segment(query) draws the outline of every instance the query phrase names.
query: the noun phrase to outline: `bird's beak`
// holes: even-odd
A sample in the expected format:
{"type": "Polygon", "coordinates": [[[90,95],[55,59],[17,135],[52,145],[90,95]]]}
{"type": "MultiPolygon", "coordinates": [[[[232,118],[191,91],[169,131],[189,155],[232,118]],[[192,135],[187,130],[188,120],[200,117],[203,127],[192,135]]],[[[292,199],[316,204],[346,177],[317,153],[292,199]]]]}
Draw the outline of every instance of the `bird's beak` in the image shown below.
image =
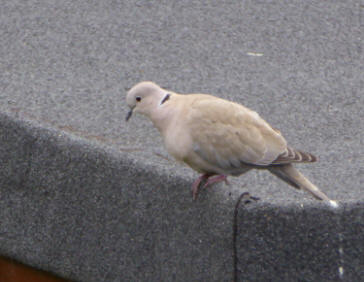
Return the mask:
{"type": "Polygon", "coordinates": [[[126,121],[128,121],[131,117],[133,113],[133,108],[131,108],[126,117],[126,121]]]}

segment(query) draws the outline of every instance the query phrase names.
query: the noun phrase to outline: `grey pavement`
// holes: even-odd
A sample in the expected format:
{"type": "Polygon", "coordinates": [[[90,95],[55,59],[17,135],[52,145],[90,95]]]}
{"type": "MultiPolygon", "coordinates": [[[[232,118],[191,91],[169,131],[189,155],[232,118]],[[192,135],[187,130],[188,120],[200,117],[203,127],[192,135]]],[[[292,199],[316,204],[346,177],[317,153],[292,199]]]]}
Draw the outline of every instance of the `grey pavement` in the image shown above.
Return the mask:
{"type": "Polygon", "coordinates": [[[364,110],[364,54],[364,4],[359,1],[43,1],[16,1],[3,1],[0,10],[0,254],[77,281],[233,281],[232,226],[235,202],[241,193],[247,191],[260,198],[260,202],[238,207],[238,281],[364,281],[364,110]],[[202,92],[239,102],[255,110],[282,133],[292,147],[310,152],[320,157],[318,163],[299,166],[300,170],[330,197],[340,202],[340,209],[333,210],[302,192],[294,190],[267,172],[254,171],[238,178],[230,178],[231,186],[220,184],[203,191],[194,203],[191,198],[190,186],[197,173],[175,162],[166,153],[158,133],[144,117],[136,116],[126,123],[127,108],[124,102],[126,90],[141,80],[152,80],[164,87],[181,93],[202,92]]]}

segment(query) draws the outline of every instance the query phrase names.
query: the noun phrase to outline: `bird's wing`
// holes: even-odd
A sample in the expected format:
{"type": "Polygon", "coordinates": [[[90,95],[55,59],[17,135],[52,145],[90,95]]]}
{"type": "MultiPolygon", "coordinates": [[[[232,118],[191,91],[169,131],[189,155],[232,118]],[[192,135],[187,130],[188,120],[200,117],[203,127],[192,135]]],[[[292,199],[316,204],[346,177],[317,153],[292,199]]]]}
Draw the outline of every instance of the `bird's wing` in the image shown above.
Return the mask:
{"type": "Polygon", "coordinates": [[[231,170],[236,169],[245,165],[265,166],[269,165],[287,150],[286,142],[279,131],[275,130],[255,112],[241,105],[208,95],[196,95],[190,104],[187,113],[187,127],[190,131],[189,133],[192,139],[194,152],[211,165],[218,167],[224,170],[231,170]]]}

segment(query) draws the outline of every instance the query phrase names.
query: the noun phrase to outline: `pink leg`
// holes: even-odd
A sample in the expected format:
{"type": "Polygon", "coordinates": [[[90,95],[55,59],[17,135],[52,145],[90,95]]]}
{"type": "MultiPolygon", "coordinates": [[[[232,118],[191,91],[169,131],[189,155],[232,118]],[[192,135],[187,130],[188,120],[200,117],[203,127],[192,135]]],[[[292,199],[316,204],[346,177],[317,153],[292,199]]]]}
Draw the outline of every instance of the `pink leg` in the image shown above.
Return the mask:
{"type": "Polygon", "coordinates": [[[212,175],[208,174],[203,174],[197,178],[192,185],[192,188],[193,200],[196,200],[197,198],[198,192],[201,182],[206,180],[212,175]]]}
{"type": "Polygon", "coordinates": [[[208,178],[207,182],[204,184],[203,188],[207,188],[206,187],[215,183],[222,182],[220,181],[225,181],[226,184],[229,185],[229,183],[227,179],[227,176],[225,175],[216,175],[218,176],[208,178]]]}
{"type": "Polygon", "coordinates": [[[197,197],[201,183],[201,182],[205,181],[207,182],[203,185],[203,189],[204,188],[215,183],[217,183],[223,181],[228,185],[227,176],[225,175],[219,175],[212,177],[214,175],[208,174],[202,174],[199,178],[195,180],[192,186],[193,201],[197,199],[197,197]]]}

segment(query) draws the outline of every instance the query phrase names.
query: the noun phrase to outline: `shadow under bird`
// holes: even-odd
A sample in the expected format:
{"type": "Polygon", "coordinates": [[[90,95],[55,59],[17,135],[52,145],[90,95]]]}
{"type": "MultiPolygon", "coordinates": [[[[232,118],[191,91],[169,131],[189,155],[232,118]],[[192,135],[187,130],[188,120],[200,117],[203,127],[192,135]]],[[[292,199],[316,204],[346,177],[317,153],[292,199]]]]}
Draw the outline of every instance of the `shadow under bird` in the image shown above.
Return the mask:
{"type": "Polygon", "coordinates": [[[293,166],[294,163],[311,163],[317,160],[314,155],[294,149],[288,146],[280,131],[272,127],[255,112],[240,104],[206,94],[179,94],[162,88],[153,82],[145,81],[137,84],[128,91],[126,101],[130,109],[125,120],[128,121],[134,112],[147,116],[162,135],[166,149],[176,160],[185,163],[202,175],[192,183],[193,199],[197,198],[200,186],[204,187],[222,181],[227,182],[227,175],[238,176],[252,169],[265,169],[295,188],[304,190],[310,193],[317,199],[326,201],[333,206],[337,206],[336,202],[332,200],[323,193],[293,166]]]}

